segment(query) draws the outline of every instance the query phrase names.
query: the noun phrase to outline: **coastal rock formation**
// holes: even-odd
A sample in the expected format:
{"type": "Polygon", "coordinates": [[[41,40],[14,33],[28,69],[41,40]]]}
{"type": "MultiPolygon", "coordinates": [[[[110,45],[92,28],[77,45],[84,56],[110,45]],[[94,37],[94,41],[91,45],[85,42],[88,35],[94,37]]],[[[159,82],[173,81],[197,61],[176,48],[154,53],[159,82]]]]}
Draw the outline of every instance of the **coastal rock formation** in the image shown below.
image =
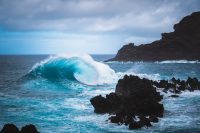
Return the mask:
{"type": "Polygon", "coordinates": [[[200,21],[200,12],[195,12],[190,15],[185,17],[178,23],[174,25],[174,32],[166,33],[162,33],[162,38],[149,44],[143,44],[135,47],[133,43],[129,43],[128,45],[124,45],[118,52],[116,56],[112,59],[108,60],[109,61],[153,61],[174,60],[200,60],[200,25],[199,27],[200,21]]]}
{"type": "Polygon", "coordinates": [[[14,124],[5,124],[3,128],[0,132],[1,133],[40,133],[36,130],[38,129],[33,125],[32,124],[28,125],[25,126],[21,128],[21,132],[14,124]]]}
{"type": "Polygon", "coordinates": [[[175,79],[174,76],[171,80],[167,81],[168,80],[152,81],[152,85],[156,86],[158,88],[162,88],[163,90],[163,92],[167,93],[168,91],[172,93],[174,93],[174,95],[171,95],[171,97],[177,97],[179,96],[175,94],[180,94],[183,91],[187,90],[189,91],[200,90],[200,80],[199,82],[197,78],[194,78],[188,77],[188,79],[186,80],[175,79]]]}
{"type": "Polygon", "coordinates": [[[5,124],[3,128],[0,132],[1,133],[20,133],[19,129],[13,124],[5,124]]]}
{"type": "Polygon", "coordinates": [[[155,87],[153,86],[151,81],[147,79],[140,79],[139,77],[135,76],[129,76],[125,75],[124,78],[119,80],[116,89],[115,93],[111,93],[105,96],[107,97],[105,98],[100,95],[95,97],[90,100],[92,105],[94,106],[96,114],[97,113],[110,113],[112,116],[108,119],[113,123],[115,123],[129,125],[129,129],[135,129],[140,128],[144,126],[149,127],[151,126],[151,122],[158,122],[158,118],[156,117],[162,117],[163,115],[164,109],[163,104],[158,103],[162,100],[162,97],[159,92],[157,92],[155,87]]]}
{"type": "Polygon", "coordinates": [[[111,116],[107,119],[109,119],[111,123],[124,124],[129,126],[129,129],[137,129],[143,127],[150,127],[154,123],[159,121],[158,117],[163,117],[164,109],[163,105],[159,102],[164,98],[160,94],[157,89],[158,89],[166,93],[170,92],[174,94],[170,97],[177,98],[182,91],[189,90],[189,91],[200,90],[200,83],[197,78],[190,78],[189,76],[187,80],[182,80],[173,78],[170,80],[163,80],[157,81],[149,80],[144,78],[142,79],[137,76],[130,75],[130,76],[125,75],[124,78],[119,80],[114,93],[109,94],[104,97],[100,95],[93,97],[90,101],[94,108],[94,112],[100,114],[109,113],[111,116]]]}
{"type": "Polygon", "coordinates": [[[39,133],[34,125],[30,124],[31,125],[27,125],[21,128],[21,132],[19,133],[39,133]]]}

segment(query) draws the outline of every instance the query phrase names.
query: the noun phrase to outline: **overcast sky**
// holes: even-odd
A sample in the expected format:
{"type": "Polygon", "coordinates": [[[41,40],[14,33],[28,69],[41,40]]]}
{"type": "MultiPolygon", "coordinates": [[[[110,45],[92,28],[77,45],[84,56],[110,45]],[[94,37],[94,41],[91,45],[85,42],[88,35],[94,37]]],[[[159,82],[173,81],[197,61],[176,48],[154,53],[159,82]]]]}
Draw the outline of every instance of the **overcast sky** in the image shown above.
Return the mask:
{"type": "Polygon", "coordinates": [[[183,17],[190,14],[195,11],[200,11],[200,0],[0,0],[0,54],[49,54],[73,52],[84,52],[94,54],[115,54],[120,47],[129,42],[133,42],[137,45],[145,43],[149,43],[157,39],[160,39],[160,34],[163,32],[168,32],[173,31],[173,25],[179,21],[183,17]]]}

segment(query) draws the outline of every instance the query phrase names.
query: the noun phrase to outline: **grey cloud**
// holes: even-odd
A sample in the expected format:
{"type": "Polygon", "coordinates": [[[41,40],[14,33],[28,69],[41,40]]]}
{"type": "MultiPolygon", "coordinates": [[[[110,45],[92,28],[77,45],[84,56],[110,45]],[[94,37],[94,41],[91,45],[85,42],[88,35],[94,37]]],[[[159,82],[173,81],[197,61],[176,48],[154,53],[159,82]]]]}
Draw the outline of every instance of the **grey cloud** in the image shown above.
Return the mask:
{"type": "Polygon", "coordinates": [[[15,30],[19,31],[30,30],[58,30],[70,32],[85,32],[94,33],[115,32],[134,33],[139,32],[143,33],[148,32],[155,34],[165,31],[172,31],[172,25],[178,21],[182,17],[191,13],[191,12],[200,10],[200,0],[188,0],[190,1],[176,0],[172,1],[172,0],[129,0],[9,0],[0,0],[0,27],[6,30],[15,30]]]}

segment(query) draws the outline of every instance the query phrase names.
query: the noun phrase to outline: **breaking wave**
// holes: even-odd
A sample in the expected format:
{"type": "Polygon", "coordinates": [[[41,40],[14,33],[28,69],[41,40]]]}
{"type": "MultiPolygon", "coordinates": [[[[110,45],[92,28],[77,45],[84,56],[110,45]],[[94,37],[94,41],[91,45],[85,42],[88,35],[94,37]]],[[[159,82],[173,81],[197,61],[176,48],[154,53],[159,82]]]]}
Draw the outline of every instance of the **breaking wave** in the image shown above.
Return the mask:
{"type": "Polygon", "coordinates": [[[34,65],[30,71],[26,76],[35,77],[35,78],[40,77],[45,78],[51,80],[60,80],[65,79],[63,80],[77,81],[84,84],[89,85],[99,85],[116,83],[117,79],[118,79],[116,74],[114,70],[113,70],[107,65],[103,63],[93,60],[92,57],[86,54],[77,54],[69,55],[64,54],[66,55],[60,55],[52,56],[45,60],[41,62],[34,65]]]}

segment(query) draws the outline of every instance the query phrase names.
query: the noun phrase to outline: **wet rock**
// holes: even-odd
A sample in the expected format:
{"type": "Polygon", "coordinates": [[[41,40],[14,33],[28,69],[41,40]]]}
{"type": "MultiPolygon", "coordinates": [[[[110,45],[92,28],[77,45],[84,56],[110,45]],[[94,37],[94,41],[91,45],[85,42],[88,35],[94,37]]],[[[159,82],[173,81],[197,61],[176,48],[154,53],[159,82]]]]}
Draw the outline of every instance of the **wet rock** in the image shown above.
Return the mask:
{"type": "Polygon", "coordinates": [[[139,122],[140,124],[147,127],[151,127],[152,126],[149,119],[143,116],[139,117],[140,121],[139,122]]]}
{"type": "Polygon", "coordinates": [[[94,112],[97,113],[109,113],[111,110],[111,105],[109,101],[105,98],[100,95],[98,96],[97,96],[91,99],[90,101],[93,106],[94,106],[95,110],[94,112]]]}
{"type": "Polygon", "coordinates": [[[166,80],[155,81],[151,83],[158,88],[164,88],[163,91],[163,92],[167,93],[169,91],[172,93],[179,94],[183,91],[187,90],[191,91],[198,90],[200,89],[200,83],[197,78],[193,78],[189,77],[188,78],[185,82],[185,80],[175,79],[174,77],[170,80],[168,81],[166,80]]]}
{"type": "Polygon", "coordinates": [[[135,121],[129,124],[129,129],[131,130],[135,129],[139,129],[143,127],[143,125],[139,122],[135,122],[135,121]]]}
{"type": "Polygon", "coordinates": [[[130,129],[136,129],[143,126],[150,127],[151,125],[150,120],[145,116],[149,116],[162,117],[163,115],[164,109],[163,105],[159,103],[162,99],[163,98],[153,85],[153,81],[144,78],[142,79],[138,78],[140,77],[130,75],[130,76],[125,75],[124,78],[119,80],[117,85],[116,88],[115,93],[111,93],[107,95],[106,96],[105,98],[101,96],[97,96],[91,99],[91,103],[94,107],[96,113],[109,113],[113,115],[109,118],[110,122],[115,123],[129,125],[130,129]],[[138,122],[134,122],[133,118],[136,116],[140,116],[140,121],[138,122]]]}
{"type": "Polygon", "coordinates": [[[198,89],[199,85],[198,87],[199,83],[197,78],[193,78],[189,77],[188,78],[186,82],[188,85],[188,89],[189,87],[190,91],[194,91],[194,90],[198,89]]]}
{"type": "Polygon", "coordinates": [[[175,84],[180,84],[180,79],[175,79],[174,77],[170,80],[175,84]]]}
{"type": "Polygon", "coordinates": [[[0,133],[20,133],[18,128],[13,124],[5,124],[3,128],[0,133]]]}
{"type": "Polygon", "coordinates": [[[112,123],[121,123],[122,120],[121,117],[120,117],[116,115],[114,116],[109,117],[109,119],[111,122],[112,123]]]}
{"type": "Polygon", "coordinates": [[[149,119],[151,122],[156,123],[160,120],[155,116],[150,116],[149,119]]]}
{"type": "Polygon", "coordinates": [[[124,78],[119,80],[117,85],[116,88],[115,92],[118,96],[127,97],[133,98],[135,100],[139,100],[139,99],[143,100],[147,98],[147,99],[150,98],[151,100],[160,101],[163,97],[157,92],[155,87],[153,87],[153,85],[151,81],[145,78],[141,79],[137,76],[130,75],[130,76],[125,75],[124,78]]]}
{"type": "Polygon", "coordinates": [[[180,84],[181,85],[177,88],[181,91],[185,91],[186,89],[186,85],[185,81],[181,81],[180,84]]]}
{"type": "Polygon", "coordinates": [[[169,97],[176,98],[180,96],[177,95],[172,95],[169,97]]]}
{"type": "Polygon", "coordinates": [[[110,104],[109,108],[110,112],[114,112],[114,110],[117,114],[118,112],[117,108],[119,108],[118,105],[120,105],[122,101],[121,98],[116,95],[116,93],[111,93],[107,95],[106,96],[106,100],[108,100],[110,104]]]}
{"type": "Polygon", "coordinates": [[[116,123],[121,124],[119,123],[124,123],[125,118],[123,114],[119,113],[118,113],[114,116],[109,117],[109,119],[111,122],[112,123],[116,123]]]}
{"type": "Polygon", "coordinates": [[[32,124],[28,125],[25,126],[21,128],[21,132],[14,124],[5,124],[3,128],[0,132],[1,133],[40,133],[36,130],[38,129],[33,125],[32,124]]]}
{"type": "Polygon", "coordinates": [[[20,133],[39,133],[34,125],[30,124],[31,125],[27,125],[23,127],[22,128],[20,133]]]}
{"type": "Polygon", "coordinates": [[[163,90],[164,93],[168,93],[168,89],[166,88],[164,89],[163,90]]]}
{"type": "Polygon", "coordinates": [[[124,121],[125,125],[128,125],[133,122],[133,116],[129,115],[125,115],[127,116],[124,116],[124,121]]]}
{"type": "Polygon", "coordinates": [[[104,97],[100,95],[95,97],[91,99],[91,103],[95,108],[94,112],[99,113],[109,113],[113,115],[109,119],[111,123],[124,124],[129,126],[129,129],[137,129],[143,127],[148,127],[152,126],[150,122],[157,122],[159,121],[158,117],[163,117],[164,110],[164,106],[159,102],[164,98],[157,90],[157,88],[162,88],[164,92],[168,93],[168,91],[174,94],[170,96],[175,98],[183,91],[188,90],[193,91],[199,89],[200,82],[195,78],[190,78],[190,77],[186,80],[187,81],[173,78],[170,80],[165,80],[155,81],[149,80],[144,78],[142,79],[137,76],[129,75],[131,76],[125,75],[123,79],[118,80],[118,84],[116,86],[115,92],[109,94],[104,97]],[[135,121],[134,117],[138,115],[139,121],[135,121]]]}

